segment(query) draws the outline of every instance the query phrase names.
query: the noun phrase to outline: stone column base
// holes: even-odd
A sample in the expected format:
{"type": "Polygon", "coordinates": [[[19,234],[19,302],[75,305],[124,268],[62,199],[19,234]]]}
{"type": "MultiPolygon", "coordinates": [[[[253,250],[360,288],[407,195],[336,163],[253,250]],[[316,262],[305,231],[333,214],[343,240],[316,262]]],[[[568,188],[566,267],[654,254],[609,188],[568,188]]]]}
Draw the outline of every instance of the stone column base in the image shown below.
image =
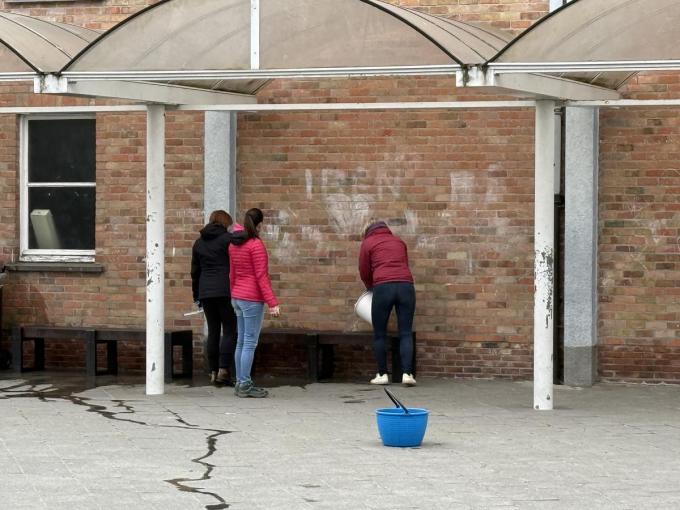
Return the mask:
{"type": "Polygon", "coordinates": [[[592,386],[597,380],[597,346],[569,347],[565,345],[564,352],[564,383],[569,386],[592,386]]]}

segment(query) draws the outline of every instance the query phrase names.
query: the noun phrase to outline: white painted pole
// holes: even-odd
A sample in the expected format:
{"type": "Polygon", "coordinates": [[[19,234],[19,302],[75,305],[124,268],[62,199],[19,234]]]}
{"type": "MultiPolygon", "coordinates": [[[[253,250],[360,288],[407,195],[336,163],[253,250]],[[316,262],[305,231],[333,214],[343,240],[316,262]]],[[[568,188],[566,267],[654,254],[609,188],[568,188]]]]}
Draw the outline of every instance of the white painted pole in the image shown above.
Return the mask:
{"type": "Polygon", "coordinates": [[[164,263],[165,229],[164,225],[165,215],[165,107],[161,105],[149,105],[147,109],[147,165],[146,268],[146,395],[159,395],[164,393],[164,263]]]}
{"type": "Polygon", "coordinates": [[[552,410],[554,405],[553,390],[553,342],[554,272],[554,192],[555,136],[554,101],[536,101],[535,130],[535,276],[534,323],[534,409],[539,410],[552,410]]]}

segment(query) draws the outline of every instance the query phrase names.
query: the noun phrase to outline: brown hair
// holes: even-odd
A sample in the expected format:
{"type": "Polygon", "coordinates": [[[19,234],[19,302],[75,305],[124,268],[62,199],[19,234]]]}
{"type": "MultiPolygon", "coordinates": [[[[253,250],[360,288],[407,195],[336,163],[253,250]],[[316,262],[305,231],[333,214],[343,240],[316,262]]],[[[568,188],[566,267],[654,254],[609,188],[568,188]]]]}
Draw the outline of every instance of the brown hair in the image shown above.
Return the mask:
{"type": "Polygon", "coordinates": [[[209,223],[214,224],[220,224],[226,228],[232,225],[233,221],[232,217],[224,210],[214,210],[210,215],[209,219],[209,223]]]}
{"type": "Polygon", "coordinates": [[[262,222],[264,218],[263,213],[260,209],[256,208],[252,208],[246,212],[244,220],[244,227],[246,231],[248,239],[259,237],[259,234],[257,230],[257,226],[262,222]]]}

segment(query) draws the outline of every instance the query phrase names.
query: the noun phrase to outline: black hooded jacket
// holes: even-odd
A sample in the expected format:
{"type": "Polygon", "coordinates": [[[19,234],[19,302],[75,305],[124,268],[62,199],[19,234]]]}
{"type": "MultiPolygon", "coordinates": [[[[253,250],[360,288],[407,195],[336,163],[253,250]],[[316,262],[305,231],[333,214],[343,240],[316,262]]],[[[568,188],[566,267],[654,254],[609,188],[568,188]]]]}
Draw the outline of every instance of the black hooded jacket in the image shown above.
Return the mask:
{"type": "Polygon", "coordinates": [[[210,223],[200,231],[200,238],[193,244],[191,269],[193,301],[206,298],[230,296],[229,279],[229,272],[230,268],[228,251],[228,247],[232,239],[232,235],[222,224],[210,223]]]}

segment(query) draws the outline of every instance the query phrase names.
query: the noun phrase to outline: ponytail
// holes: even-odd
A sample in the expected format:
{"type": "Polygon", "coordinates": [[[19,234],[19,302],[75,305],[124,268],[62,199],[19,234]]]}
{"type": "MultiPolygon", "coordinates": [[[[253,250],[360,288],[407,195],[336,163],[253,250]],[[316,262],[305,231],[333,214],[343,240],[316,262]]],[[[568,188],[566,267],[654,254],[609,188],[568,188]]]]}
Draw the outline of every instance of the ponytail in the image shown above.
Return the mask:
{"type": "Polygon", "coordinates": [[[259,235],[257,228],[264,218],[261,210],[257,208],[252,208],[246,212],[244,220],[244,227],[246,231],[248,239],[256,238],[260,236],[259,235]]]}

